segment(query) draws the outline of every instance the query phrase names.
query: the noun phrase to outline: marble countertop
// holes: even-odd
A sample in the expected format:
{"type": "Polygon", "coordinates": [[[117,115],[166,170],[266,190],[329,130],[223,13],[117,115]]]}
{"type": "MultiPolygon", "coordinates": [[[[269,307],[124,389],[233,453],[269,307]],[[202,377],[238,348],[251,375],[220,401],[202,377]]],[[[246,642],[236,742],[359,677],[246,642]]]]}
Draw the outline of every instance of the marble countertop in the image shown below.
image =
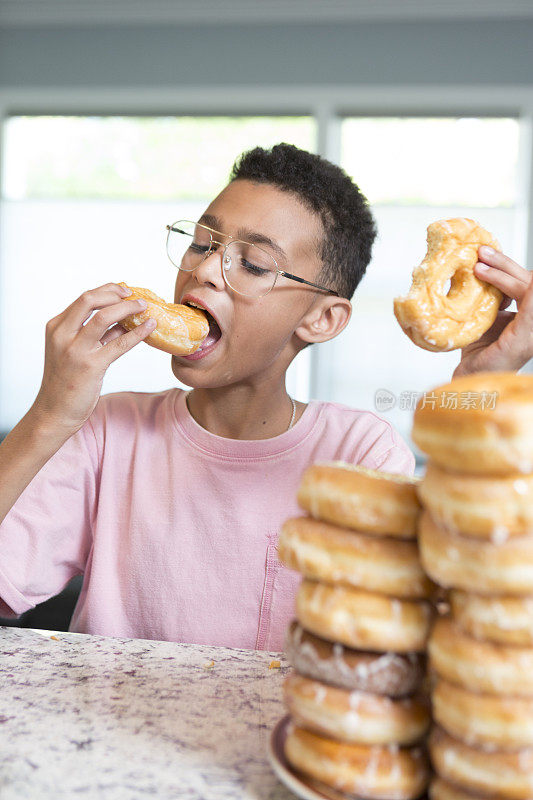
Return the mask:
{"type": "Polygon", "coordinates": [[[277,780],[267,760],[267,741],[273,727],[284,714],[281,685],[290,667],[283,654],[136,639],[125,639],[0,627],[0,799],[5,800],[64,798],[97,798],[101,800],[133,799],[150,797],[195,800],[221,800],[225,798],[292,800],[296,797],[277,780]],[[281,662],[280,668],[268,668],[275,659],[281,662]]]}

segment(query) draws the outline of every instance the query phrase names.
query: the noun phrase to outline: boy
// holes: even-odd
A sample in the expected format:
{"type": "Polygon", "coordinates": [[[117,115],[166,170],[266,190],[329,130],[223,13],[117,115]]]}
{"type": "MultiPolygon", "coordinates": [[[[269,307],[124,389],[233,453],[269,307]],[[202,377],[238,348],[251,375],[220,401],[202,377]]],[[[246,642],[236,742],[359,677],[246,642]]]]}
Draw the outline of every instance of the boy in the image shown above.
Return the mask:
{"type": "MultiPolygon", "coordinates": [[[[0,615],[19,614],[60,591],[75,574],[84,574],[83,586],[69,630],[106,635],[159,639],[271,650],[282,650],[285,630],[294,613],[294,598],[301,576],[279,564],[275,546],[282,521],[299,513],[295,495],[304,468],[318,460],[341,460],[377,469],[412,474],[415,463],[411,451],[390,424],[373,413],[317,401],[294,403],[285,390],[285,372],[302,347],[331,339],[344,329],[351,315],[350,299],[368,264],[376,229],[365,199],[343,170],[316,156],[283,143],[267,151],[257,147],[235,163],[228,186],[209,205],[178,272],[173,302],[191,302],[206,308],[214,319],[209,343],[196,354],[171,358],[173,375],[194,390],[190,393],[174,388],[158,393],[120,392],[98,398],[107,366],[149,334],[147,324],[128,333],[117,323],[139,308],[113,283],[86,292],[47,325],[43,382],[33,406],[0,446],[0,599],[0,615]],[[246,275],[239,275],[235,255],[246,252],[246,275]],[[253,265],[250,251],[265,259],[253,265]],[[268,264],[291,275],[268,272],[268,264]],[[249,243],[224,247],[236,239],[249,243]]],[[[500,255],[485,259],[495,268],[486,279],[505,281],[509,298],[523,291],[522,309],[497,338],[463,354],[462,370],[515,368],[533,349],[522,333],[533,314],[532,290],[525,291],[527,272],[500,255]]],[[[171,241],[187,235],[187,224],[170,228],[171,241]]]]}

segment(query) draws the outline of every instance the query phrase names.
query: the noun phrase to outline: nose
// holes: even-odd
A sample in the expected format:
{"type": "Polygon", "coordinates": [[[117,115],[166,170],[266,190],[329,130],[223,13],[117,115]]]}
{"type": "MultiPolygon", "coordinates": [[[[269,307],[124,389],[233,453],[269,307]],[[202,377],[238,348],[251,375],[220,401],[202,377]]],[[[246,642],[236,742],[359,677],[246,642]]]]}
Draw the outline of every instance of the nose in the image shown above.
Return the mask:
{"type": "Polygon", "coordinates": [[[224,248],[218,245],[214,245],[213,251],[197,266],[193,272],[193,276],[200,285],[209,285],[219,291],[224,290],[225,284],[222,272],[222,260],[224,248]]]}

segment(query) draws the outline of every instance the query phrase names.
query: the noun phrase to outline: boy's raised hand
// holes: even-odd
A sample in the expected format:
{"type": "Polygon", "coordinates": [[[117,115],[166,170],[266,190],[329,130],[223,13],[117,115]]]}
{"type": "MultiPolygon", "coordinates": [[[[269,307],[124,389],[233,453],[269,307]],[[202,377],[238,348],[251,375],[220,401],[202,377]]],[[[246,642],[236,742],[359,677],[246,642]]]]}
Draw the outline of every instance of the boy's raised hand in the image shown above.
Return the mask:
{"type": "Polygon", "coordinates": [[[533,273],[522,267],[505,255],[486,246],[480,246],[478,253],[479,260],[474,269],[475,276],[499,288],[504,296],[494,323],[479,340],[463,348],[460,362],[453,374],[454,377],[480,371],[517,371],[533,357],[533,273]],[[505,311],[514,298],[517,304],[517,312],[505,311]]]}
{"type": "Polygon", "coordinates": [[[114,283],[110,283],[85,292],[61,313],[46,323],[45,360],[42,383],[31,410],[38,420],[48,429],[53,429],[71,435],[81,428],[94,409],[98,401],[105,372],[110,364],[145,338],[156,326],[148,320],[128,333],[117,322],[147,306],[144,301],[124,299],[130,291],[114,283]],[[96,313],[86,322],[96,308],[96,313]]]}

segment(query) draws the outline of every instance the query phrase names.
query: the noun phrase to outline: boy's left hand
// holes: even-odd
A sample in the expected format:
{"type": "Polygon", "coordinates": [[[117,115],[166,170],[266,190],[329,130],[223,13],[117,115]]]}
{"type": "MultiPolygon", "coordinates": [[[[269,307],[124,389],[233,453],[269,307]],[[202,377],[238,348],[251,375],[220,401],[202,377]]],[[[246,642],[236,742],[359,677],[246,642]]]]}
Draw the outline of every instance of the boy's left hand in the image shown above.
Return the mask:
{"type": "Polygon", "coordinates": [[[475,342],[462,349],[461,360],[454,372],[453,377],[481,371],[517,371],[533,357],[533,273],[521,267],[508,257],[485,246],[481,246],[478,251],[479,260],[474,269],[475,276],[497,287],[504,295],[496,318],[492,326],[475,342]],[[514,298],[517,304],[517,312],[505,311],[514,298]]]}

